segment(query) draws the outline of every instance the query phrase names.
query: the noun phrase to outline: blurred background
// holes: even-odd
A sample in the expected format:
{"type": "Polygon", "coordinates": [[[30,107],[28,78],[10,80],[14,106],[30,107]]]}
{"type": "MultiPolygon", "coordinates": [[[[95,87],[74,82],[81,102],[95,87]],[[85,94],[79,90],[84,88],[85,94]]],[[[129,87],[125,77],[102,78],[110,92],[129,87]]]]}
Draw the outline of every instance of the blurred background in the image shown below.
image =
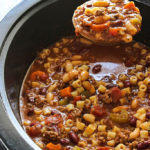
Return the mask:
{"type": "Polygon", "coordinates": [[[11,9],[22,1],[23,0],[0,0],[0,22],[4,17],[11,9]]]}

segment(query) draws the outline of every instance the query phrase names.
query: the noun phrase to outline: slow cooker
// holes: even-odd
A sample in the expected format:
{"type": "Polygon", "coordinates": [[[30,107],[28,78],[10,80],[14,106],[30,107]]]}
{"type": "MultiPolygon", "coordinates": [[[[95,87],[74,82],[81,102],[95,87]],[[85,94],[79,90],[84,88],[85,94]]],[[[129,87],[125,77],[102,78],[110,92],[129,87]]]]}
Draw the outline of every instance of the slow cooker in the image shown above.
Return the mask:
{"type": "MultiPolygon", "coordinates": [[[[77,6],[84,2],[84,0],[76,1],[78,0],[26,0],[21,3],[8,14],[3,20],[0,24],[0,149],[21,150],[41,150],[28,136],[23,129],[21,125],[21,121],[19,113],[19,105],[18,107],[20,90],[25,75],[28,68],[34,59],[37,51],[57,41],[62,37],[74,34],[74,29],[72,23],[72,16],[73,12],[77,6]]],[[[143,19],[142,31],[135,37],[135,39],[148,45],[150,45],[150,4],[149,0],[136,0],[135,3],[140,8],[143,19]]]]}

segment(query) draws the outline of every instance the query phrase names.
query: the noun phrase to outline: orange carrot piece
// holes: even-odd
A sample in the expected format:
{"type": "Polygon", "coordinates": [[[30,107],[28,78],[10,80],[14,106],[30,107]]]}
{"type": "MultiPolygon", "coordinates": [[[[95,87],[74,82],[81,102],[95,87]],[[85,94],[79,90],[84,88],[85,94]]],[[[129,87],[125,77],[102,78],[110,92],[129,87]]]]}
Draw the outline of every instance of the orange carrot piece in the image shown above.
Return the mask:
{"type": "Polygon", "coordinates": [[[58,126],[58,128],[63,128],[63,124],[61,123],[59,123],[58,126]]]}
{"type": "Polygon", "coordinates": [[[81,96],[76,96],[73,101],[73,104],[76,104],[77,101],[81,100],[81,96]]]}
{"type": "Polygon", "coordinates": [[[110,26],[110,22],[107,22],[103,24],[97,24],[99,25],[94,24],[91,26],[91,30],[92,29],[95,31],[101,31],[106,29],[110,26]]]}
{"type": "Polygon", "coordinates": [[[36,71],[32,73],[30,77],[31,80],[33,81],[37,79],[44,80],[45,80],[49,77],[48,76],[45,72],[41,71],[36,71]]]}
{"type": "Polygon", "coordinates": [[[120,29],[118,28],[111,28],[110,27],[109,32],[112,36],[117,36],[119,32],[120,29]]]}
{"type": "Polygon", "coordinates": [[[97,150],[109,150],[111,148],[105,147],[98,147],[97,150]]]}
{"type": "Polygon", "coordinates": [[[68,88],[63,88],[65,89],[60,90],[60,93],[62,97],[71,97],[72,88],[70,87],[66,87],[68,88]]]}
{"type": "Polygon", "coordinates": [[[133,1],[132,1],[128,3],[123,7],[126,9],[131,9],[135,11],[139,12],[139,10],[135,5],[133,1]]]}
{"type": "Polygon", "coordinates": [[[49,149],[47,150],[61,150],[62,148],[63,147],[59,144],[56,145],[52,143],[49,143],[45,146],[49,149]]]}

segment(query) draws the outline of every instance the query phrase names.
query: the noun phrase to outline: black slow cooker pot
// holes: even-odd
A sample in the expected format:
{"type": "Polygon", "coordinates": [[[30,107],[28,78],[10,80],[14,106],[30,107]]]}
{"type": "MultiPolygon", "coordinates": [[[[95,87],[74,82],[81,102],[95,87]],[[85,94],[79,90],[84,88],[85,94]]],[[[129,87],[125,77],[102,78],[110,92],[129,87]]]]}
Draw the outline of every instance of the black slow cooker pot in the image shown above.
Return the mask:
{"type": "MultiPolygon", "coordinates": [[[[36,0],[25,0],[8,14],[0,24],[0,144],[0,150],[6,149],[15,150],[39,150],[40,148],[30,139],[21,126],[21,122],[19,112],[19,106],[18,108],[20,88],[26,72],[28,68],[34,59],[37,51],[59,40],[61,37],[71,35],[73,34],[72,15],[75,8],[79,5],[85,1],[83,0],[42,0],[44,1],[36,0]]],[[[140,8],[143,18],[143,23],[142,30],[135,38],[139,41],[143,42],[148,45],[150,45],[150,4],[149,0],[136,0],[135,3],[140,8]]]]}

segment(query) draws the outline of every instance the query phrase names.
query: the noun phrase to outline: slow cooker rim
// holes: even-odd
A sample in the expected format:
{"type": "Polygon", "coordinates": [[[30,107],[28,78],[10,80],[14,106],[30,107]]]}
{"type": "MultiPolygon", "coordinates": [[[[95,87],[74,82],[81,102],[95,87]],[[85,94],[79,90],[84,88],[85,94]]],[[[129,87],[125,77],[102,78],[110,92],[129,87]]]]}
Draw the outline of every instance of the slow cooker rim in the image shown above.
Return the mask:
{"type": "Polygon", "coordinates": [[[4,77],[5,75],[4,71],[5,65],[5,61],[9,47],[11,43],[13,38],[26,20],[39,11],[46,6],[58,1],[59,0],[54,0],[48,1],[50,0],[45,1],[37,0],[33,0],[31,1],[25,1],[20,4],[7,14],[7,15],[2,21],[0,24],[0,28],[5,30],[1,30],[0,33],[1,34],[0,41],[0,79],[1,77],[0,84],[3,86],[0,86],[0,117],[5,121],[0,123],[0,131],[2,134],[1,136],[0,134],[0,138],[2,138],[8,147],[12,149],[12,145],[13,145],[15,150],[20,149],[24,150],[29,149],[27,150],[33,149],[40,150],[40,149],[31,139],[26,133],[21,126],[17,120],[13,112],[8,99],[5,87],[5,81],[4,77]],[[19,139],[20,140],[16,143],[13,142],[17,142],[16,141],[9,137],[8,131],[2,131],[8,129],[11,128],[12,137],[14,132],[15,134],[15,139],[19,139]],[[30,146],[23,149],[21,147],[22,144],[28,146],[30,146]],[[14,14],[18,14],[14,16],[13,17],[14,14]],[[5,119],[2,117],[6,117],[5,119]]]}
{"type": "MultiPolygon", "coordinates": [[[[31,146],[30,147],[29,149],[39,149],[29,137],[28,139],[28,136],[24,134],[22,140],[20,137],[22,137],[20,134],[20,131],[22,134],[21,127],[15,117],[12,110],[8,100],[6,92],[4,92],[5,90],[4,71],[4,69],[0,72],[1,75],[0,75],[2,79],[0,81],[1,85],[4,85],[0,87],[0,96],[1,111],[0,117],[3,117],[5,114],[5,117],[8,117],[7,121],[1,123],[1,127],[0,129],[1,131],[5,129],[7,129],[8,124],[11,124],[11,131],[16,131],[17,134],[15,138],[19,137],[20,139],[20,142],[19,140],[17,145],[16,142],[17,141],[11,141],[11,144],[7,134],[7,132],[5,132],[5,137],[2,135],[1,134],[2,138],[8,147],[12,149],[12,144],[16,144],[15,147],[15,149],[19,149],[20,147],[19,143],[22,144],[25,142],[26,143],[31,146]],[[9,111],[9,115],[8,113],[9,111]],[[14,142],[16,143],[13,143],[14,142]],[[31,144],[33,145],[30,145],[31,144]]],[[[6,29],[1,31],[3,31],[1,35],[2,35],[0,41],[0,53],[1,51],[0,60],[0,68],[5,68],[5,61],[7,53],[7,52],[9,48],[6,50],[5,49],[5,45],[7,42],[11,33],[12,32],[19,21],[19,20],[21,21],[24,17],[27,11],[33,6],[39,2],[37,1],[32,1],[32,4],[27,2],[23,2],[19,5],[14,8],[14,9],[10,11],[2,21],[0,25],[2,29],[6,29]],[[18,15],[14,17],[11,18],[11,16],[14,16],[14,13],[18,13],[18,15]],[[20,12],[20,8],[25,8],[21,11],[20,12]],[[4,53],[5,51],[5,55],[4,53]]],[[[10,128],[9,126],[8,128],[10,128]]]]}

